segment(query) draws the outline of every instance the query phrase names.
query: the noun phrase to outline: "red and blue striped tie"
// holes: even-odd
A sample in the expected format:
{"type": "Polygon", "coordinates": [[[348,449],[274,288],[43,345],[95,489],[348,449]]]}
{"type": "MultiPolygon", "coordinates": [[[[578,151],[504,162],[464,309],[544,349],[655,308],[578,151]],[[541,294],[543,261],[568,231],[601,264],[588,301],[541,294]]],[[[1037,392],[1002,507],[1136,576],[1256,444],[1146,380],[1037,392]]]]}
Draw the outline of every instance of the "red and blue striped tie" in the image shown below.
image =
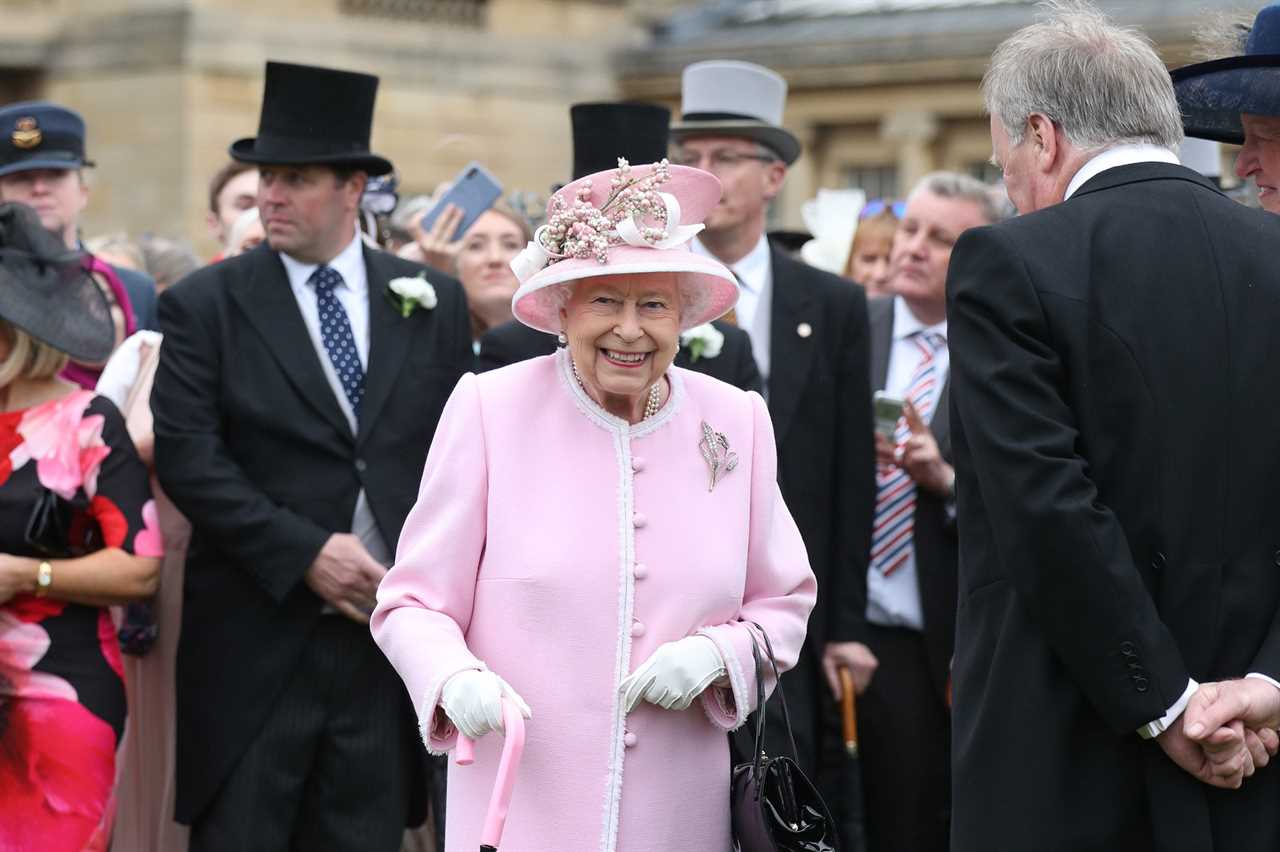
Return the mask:
{"type": "MultiPolygon", "coordinates": [[[[896,466],[881,466],[877,472],[877,496],[870,562],[872,569],[888,576],[906,563],[913,553],[913,531],[916,500],[916,485],[903,469],[896,466]]],[[[937,353],[946,345],[945,338],[938,333],[919,331],[907,337],[920,351],[920,360],[912,376],[905,396],[925,423],[929,422],[938,397],[939,377],[936,360],[937,353]]],[[[895,426],[895,446],[902,446],[911,434],[904,415],[895,426]]]]}

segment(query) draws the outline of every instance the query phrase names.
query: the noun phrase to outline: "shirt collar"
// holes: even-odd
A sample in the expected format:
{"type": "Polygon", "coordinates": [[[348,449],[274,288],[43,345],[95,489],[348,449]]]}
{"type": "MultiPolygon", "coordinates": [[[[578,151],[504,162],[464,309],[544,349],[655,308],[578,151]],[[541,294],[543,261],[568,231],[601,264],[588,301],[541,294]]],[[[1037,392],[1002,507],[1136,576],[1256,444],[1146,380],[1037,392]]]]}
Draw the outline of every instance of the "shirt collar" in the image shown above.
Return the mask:
{"type": "MultiPolygon", "coordinates": [[[[349,244],[337,255],[326,264],[341,275],[344,285],[358,296],[365,291],[365,277],[362,273],[363,253],[363,243],[358,228],[349,244]]],[[[306,264],[283,252],[278,252],[291,283],[295,285],[306,284],[315,270],[319,268],[319,264],[306,264]]]]}
{"type": "Polygon", "coordinates": [[[927,326],[918,319],[902,297],[894,297],[894,314],[892,335],[894,340],[902,340],[919,332],[933,332],[939,334],[945,339],[947,335],[947,323],[945,319],[939,323],[927,326]]]}
{"type": "Polygon", "coordinates": [[[1122,166],[1148,162],[1166,163],[1177,165],[1181,163],[1176,154],[1166,148],[1148,143],[1120,144],[1098,154],[1085,163],[1069,182],[1064,200],[1069,199],[1090,179],[1107,170],[1122,166]]]}
{"type": "MultiPolygon", "coordinates": [[[[763,287],[771,262],[770,248],[766,234],[762,233],[760,239],[747,255],[729,267],[736,277],[741,288],[751,294],[759,294],[763,287]]],[[[696,253],[709,258],[718,259],[696,238],[689,247],[696,253]]]]}

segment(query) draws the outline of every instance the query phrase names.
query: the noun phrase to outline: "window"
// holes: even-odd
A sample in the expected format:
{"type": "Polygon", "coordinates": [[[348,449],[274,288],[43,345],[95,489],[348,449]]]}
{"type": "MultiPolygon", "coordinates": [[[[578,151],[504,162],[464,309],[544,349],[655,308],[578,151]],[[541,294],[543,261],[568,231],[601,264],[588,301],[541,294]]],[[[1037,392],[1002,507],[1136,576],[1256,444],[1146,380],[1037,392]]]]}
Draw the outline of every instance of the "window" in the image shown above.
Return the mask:
{"type": "Polygon", "coordinates": [[[868,200],[881,199],[894,199],[899,197],[898,172],[896,166],[858,166],[846,168],[845,173],[846,187],[863,189],[868,200]]]}

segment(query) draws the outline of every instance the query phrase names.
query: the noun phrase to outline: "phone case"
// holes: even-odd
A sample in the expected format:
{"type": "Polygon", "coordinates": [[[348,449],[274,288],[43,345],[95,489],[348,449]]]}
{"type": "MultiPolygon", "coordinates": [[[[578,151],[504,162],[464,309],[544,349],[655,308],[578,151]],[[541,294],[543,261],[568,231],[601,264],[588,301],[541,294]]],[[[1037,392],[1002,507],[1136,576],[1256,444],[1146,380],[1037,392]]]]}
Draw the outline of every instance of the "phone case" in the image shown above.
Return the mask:
{"type": "Polygon", "coordinates": [[[478,163],[474,162],[463,169],[448,191],[422,216],[421,225],[427,232],[450,203],[464,211],[462,221],[449,239],[457,239],[469,229],[474,222],[498,200],[502,192],[502,185],[478,163]]]}

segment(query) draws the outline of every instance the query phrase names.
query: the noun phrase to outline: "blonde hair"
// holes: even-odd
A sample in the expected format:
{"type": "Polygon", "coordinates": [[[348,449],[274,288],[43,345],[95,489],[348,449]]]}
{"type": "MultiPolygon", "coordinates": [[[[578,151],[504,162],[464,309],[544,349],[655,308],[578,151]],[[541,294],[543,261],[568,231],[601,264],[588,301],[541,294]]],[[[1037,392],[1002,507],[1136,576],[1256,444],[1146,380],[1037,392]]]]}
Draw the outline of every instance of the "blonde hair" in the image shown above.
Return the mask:
{"type": "Polygon", "coordinates": [[[885,209],[859,223],[853,236],[843,275],[851,278],[855,259],[868,243],[877,240],[891,246],[899,221],[893,210],[891,205],[886,205],[885,209]]]}
{"type": "Polygon", "coordinates": [[[0,364],[0,387],[6,387],[19,379],[40,380],[55,378],[65,368],[69,360],[67,354],[33,337],[25,331],[0,318],[0,335],[9,345],[9,351],[0,364]]]}

